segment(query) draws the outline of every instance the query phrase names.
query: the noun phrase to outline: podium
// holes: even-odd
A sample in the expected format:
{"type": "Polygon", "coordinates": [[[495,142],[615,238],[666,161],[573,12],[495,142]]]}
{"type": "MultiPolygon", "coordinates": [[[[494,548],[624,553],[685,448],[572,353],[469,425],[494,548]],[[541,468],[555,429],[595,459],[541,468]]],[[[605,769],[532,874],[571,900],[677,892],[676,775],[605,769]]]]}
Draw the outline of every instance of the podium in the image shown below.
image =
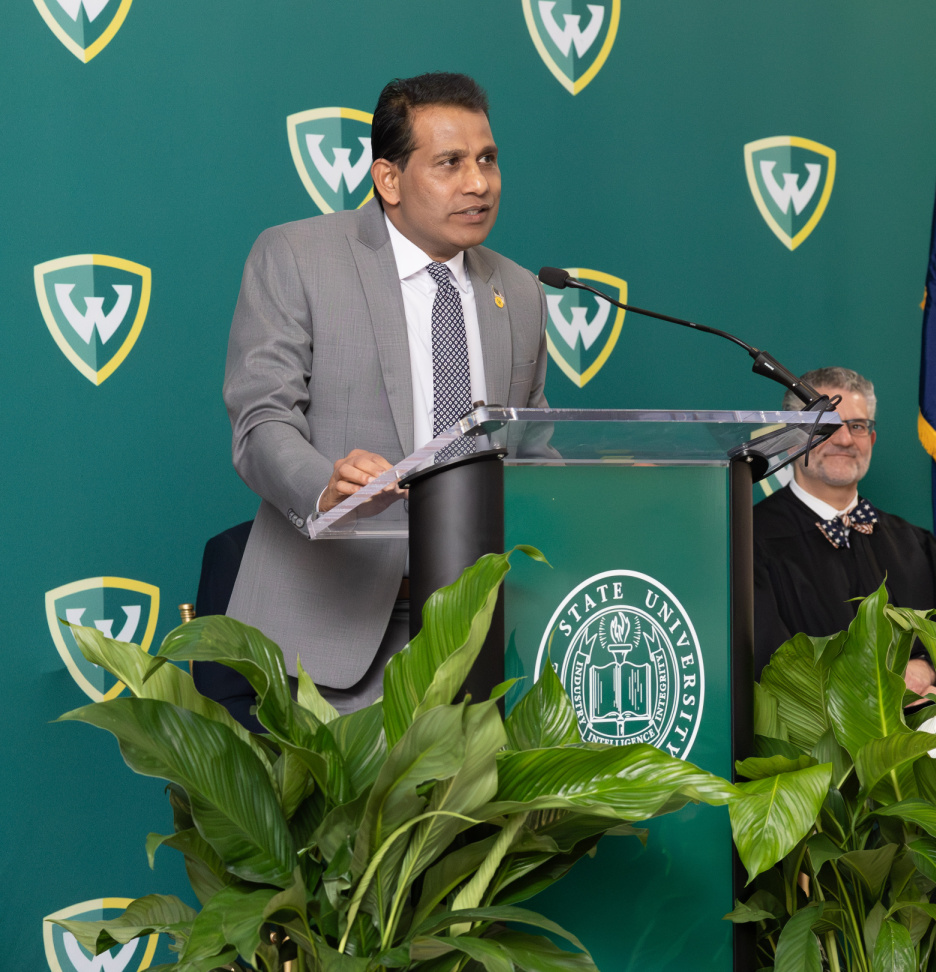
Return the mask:
{"type": "MultiPolygon", "coordinates": [[[[735,760],[751,754],[753,736],[752,485],[803,453],[812,432],[814,445],[835,432],[838,416],[802,412],[529,410],[482,407],[309,526],[313,537],[333,541],[410,535],[411,628],[418,630],[422,603],[433,590],[450,582],[481,554],[529,543],[543,551],[551,567],[515,555],[488,638],[467,688],[477,699],[506,677],[520,679],[505,697],[508,711],[548,663],[553,665],[572,700],[584,740],[616,744],[648,742],[730,780],[735,760]],[[408,522],[387,504],[408,487],[408,522]]],[[[635,838],[606,838],[594,858],[580,861],[568,876],[537,897],[532,907],[559,921],[583,940],[602,972],[747,972],[756,967],[747,927],[724,922],[746,880],[734,853],[727,809],[690,805],[675,814],[648,822],[646,847],[635,838]]]]}

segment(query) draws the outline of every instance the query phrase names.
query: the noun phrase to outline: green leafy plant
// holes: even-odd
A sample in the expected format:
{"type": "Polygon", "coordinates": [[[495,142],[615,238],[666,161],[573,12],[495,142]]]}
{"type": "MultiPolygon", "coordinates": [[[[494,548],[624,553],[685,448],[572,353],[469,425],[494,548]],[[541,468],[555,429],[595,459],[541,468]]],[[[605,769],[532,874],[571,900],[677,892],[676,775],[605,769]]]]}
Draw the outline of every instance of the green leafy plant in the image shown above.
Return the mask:
{"type": "MultiPolygon", "coordinates": [[[[125,682],[130,695],[86,706],[60,717],[94,724],[115,734],[126,762],[135,772],[167,779],[175,833],[147,838],[149,860],[163,844],[183,853],[200,912],[172,896],[152,895],[135,900],[118,919],[105,922],[58,921],[93,953],[156,931],[172,937],[179,972],[252,968],[364,972],[382,967],[454,972],[473,962],[490,971],[595,972],[590,956],[578,940],[552,922],[517,905],[561,877],[606,834],[644,838],[631,824],[690,802],[730,803],[741,856],[753,866],[769,866],[804,835],[819,808],[808,800],[812,769],[792,773],[777,798],[747,792],[648,745],[617,747],[582,743],[571,704],[551,666],[503,721],[496,701],[511,685],[505,682],[490,699],[453,702],[484,640],[510,554],[484,556],[453,585],[434,594],[424,609],[422,632],[386,667],[383,700],[353,714],[339,716],[300,669],[297,700],[292,699],[280,649],[256,630],[222,616],[194,620],[169,634],[155,657],[87,628],[73,628],[84,655],[125,682]],[[219,661],[245,674],[258,694],[257,716],[268,732],[254,735],[234,721],[224,708],[198,694],[188,673],[170,661],[219,661]],[[565,951],[553,943],[556,937],[568,940],[578,951],[565,951]],[[782,807],[784,828],[773,822],[782,807]],[[517,927],[549,932],[550,938],[517,927]]],[[[539,551],[523,546],[524,553],[542,561],[539,551]]]]}
{"type": "Polygon", "coordinates": [[[782,787],[790,771],[812,771],[823,791],[821,806],[808,833],[774,866],[757,876],[752,894],[727,917],[733,921],[756,923],[761,964],[778,972],[842,972],[921,972],[936,969],[936,905],[929,903],[936,881],[936,771],[927,751],[936,747],[936,735],[913,730],[933,709],[905,717],[903,706],[916,697],[906,692],[902,676],[915,637],[934,655],[936,628],[928,614],[891,606],[884,587],[862,601],[848,631],[822,638],[798,634],[775,652],[756,689],[756,757],[737,764],[738,773],[753,782],[739,784],[748,792],[771,793],[782,787]]]}

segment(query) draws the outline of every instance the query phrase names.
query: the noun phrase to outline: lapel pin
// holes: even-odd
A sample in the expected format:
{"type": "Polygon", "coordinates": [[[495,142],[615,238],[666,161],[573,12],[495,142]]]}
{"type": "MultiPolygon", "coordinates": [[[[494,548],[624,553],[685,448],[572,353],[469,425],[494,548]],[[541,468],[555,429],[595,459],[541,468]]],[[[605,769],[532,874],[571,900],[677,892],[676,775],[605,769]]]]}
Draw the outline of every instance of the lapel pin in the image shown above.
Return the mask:
{"type": "Polygon", "coordinates": [[[503,295],[501,291],[496,287],[492,287],[492,291],[495,303],[498,308],[503,308],[505,305],[505,300],[503,295]]]}

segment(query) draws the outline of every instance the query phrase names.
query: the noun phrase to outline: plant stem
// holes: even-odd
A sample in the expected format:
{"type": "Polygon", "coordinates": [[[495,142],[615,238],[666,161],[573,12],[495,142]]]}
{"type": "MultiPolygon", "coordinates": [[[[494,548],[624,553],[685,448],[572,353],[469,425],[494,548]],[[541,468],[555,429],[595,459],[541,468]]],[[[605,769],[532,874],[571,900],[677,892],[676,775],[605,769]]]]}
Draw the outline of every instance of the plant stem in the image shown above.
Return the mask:
{"type": "Polygon", "coordinates": [[[835,873],[839,887],[839,897],[846,905],[854,932],[853,947],[856,958],[859,962],[861,968],[867,972],[868,968],[863,942],[862,933],[858,923],[852,903],[835,862],[830,860],[830,865],[835,873]]]}

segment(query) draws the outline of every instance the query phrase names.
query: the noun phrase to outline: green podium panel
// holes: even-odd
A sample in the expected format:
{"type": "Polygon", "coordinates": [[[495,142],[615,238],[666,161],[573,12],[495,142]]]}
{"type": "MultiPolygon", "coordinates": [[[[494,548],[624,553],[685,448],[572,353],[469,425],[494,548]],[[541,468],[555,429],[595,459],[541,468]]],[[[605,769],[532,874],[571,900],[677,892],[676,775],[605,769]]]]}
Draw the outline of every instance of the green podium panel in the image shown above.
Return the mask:
{"type": "MultiPolygon", "coordinates": [[[[505,547],[527,542],[541,548],[553,568],[516,556],[505,582],[505,675],[524,678],[506,699],[509,708],[533,682],[544,664],[553,664],[574,703],[584,738],[614,743],[649,742],[729,779],[732,771],[731,632],[731,468],[728,462],[706,465],[510,465],[504,466],[505,547]]],[[[734,967],[733,926],[721,918],[732,909],[732,843],[727,809],[690,805],[673,815],[649,822],[646,848],[633,837],[605,838],[593,859],[580,861],[567,877],[536,899],[534,906],[574,931],[592,952],[601,972],[727,972],[734,967]]]]}

